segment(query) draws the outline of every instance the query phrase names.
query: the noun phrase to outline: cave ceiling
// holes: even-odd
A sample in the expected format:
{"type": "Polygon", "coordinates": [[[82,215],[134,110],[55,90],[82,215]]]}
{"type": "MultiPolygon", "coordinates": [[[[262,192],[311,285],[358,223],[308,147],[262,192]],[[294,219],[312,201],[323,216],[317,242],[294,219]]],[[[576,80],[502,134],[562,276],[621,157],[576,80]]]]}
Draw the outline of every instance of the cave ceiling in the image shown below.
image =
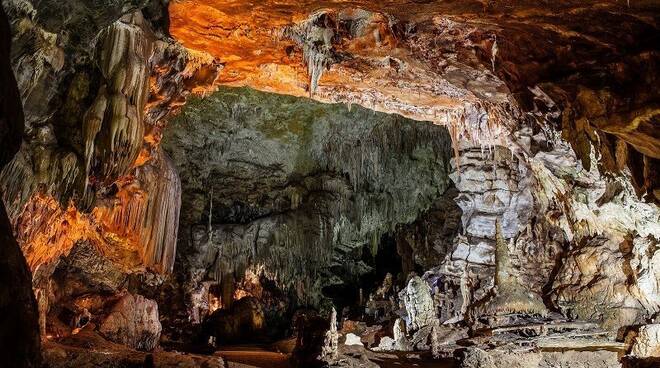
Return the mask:
{"type": "Polygon", "coordinates": [[[591,145],[603,155],[602,165],[609,171],[619,171],[631,155],[617,154],[617,145],[631,147],[642,155],[641,163],[629,165],[638,172],[636,184],[641,193],[657,191],[657,182],[646,173],[657,169],[660,152],[657,76],[658,44],[656,1],[640,2],[629,8],[616,1],[568,1],[564,2],[396,1],[265,1],[254,3],[235,1],[181,1],[170,2],[170,33],[186,47],[208,53],[218,59],[224,68],[217,82],[234,86],[246,86],[265,91],[309,97],[325,102],[357,103],[371,109],[451,126],[456,140],[468,140],[485,145],[506,142],[508,134],[524,114],[542,115],[546,123],[561,114],[564,121],[555,121],[588,168],[591,145]]]}

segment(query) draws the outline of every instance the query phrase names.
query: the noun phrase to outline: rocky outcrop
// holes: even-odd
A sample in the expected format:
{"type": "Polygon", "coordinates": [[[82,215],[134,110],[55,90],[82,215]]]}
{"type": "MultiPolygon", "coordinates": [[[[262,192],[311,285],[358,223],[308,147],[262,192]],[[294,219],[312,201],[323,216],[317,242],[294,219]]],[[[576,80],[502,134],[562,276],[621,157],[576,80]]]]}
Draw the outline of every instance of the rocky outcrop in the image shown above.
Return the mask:
{"type": "Polygon", "coordinates": [[[109,340],[131,347],[135,349],[149,351],[158,346],[162,327],[159,320],[158,310],[158,306],[155,301],[147,299],[140,295],[126,294],[117,301],[107,316],[99,326],[99,332],[109,340]]]}
{"type": "Polygon", "coordinates": [[[630,354],[637,358],[643,358],[660,357],[660,325],[656,324],[650,324],[648,325],[641,326],[634,341],[630,354]]]}

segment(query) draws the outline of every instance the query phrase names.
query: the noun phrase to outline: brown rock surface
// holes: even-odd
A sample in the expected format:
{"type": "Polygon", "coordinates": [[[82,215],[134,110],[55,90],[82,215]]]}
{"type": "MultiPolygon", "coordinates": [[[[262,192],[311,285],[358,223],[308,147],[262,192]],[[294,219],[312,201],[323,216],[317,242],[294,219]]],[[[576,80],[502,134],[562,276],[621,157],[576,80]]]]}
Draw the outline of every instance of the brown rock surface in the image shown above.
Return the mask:
{"type": "MultiPolygon", "coordinates": [[[[3,364],[19,368],[38,367],[40,363],[40,341],[37,306],[31,286],[31,275],[24,257],[14,236],[4,202],[0,201],[0,345],[3,351],[8,352],[3,358],[3,364]]],[[[0,168],[4,167],[18,150],[23,132],[23,113],[19,93],[9,59],[10,51],[10,29],[4,10],[1,6],[0,9],[0,168]]]]}
{"type": "Polygon", "coordinates": [[[140,350],[151,351],[158,345],[162,328],[159,320],[158,311],[158,305],[154,301],[147,299],[140,295],[126,294],[113,306],[110,312],[99,326],[99,332],[108,339],[128,346],[140,350]]]}

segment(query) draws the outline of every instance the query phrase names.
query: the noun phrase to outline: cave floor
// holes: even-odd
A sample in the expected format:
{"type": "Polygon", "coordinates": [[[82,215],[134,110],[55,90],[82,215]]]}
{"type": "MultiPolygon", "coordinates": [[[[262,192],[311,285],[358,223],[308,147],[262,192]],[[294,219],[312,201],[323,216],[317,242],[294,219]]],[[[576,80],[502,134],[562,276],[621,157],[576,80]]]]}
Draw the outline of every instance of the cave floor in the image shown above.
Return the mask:
{"type": "Polygon", "coordinates": [[[216,351],[214,355],[222,357],[229,367],[242,368],[254,367],[263,368],[288,368],[292,367],[289,360],[290,355],[269,349],[267,346],[257,345],[238,345],[236,346],[225,346],[216,351]]]}
{"type": "MultiPolygon", "coordinates": [[[[234,346],[225,346],[216,351],[215,355],[222,357],[230,368],[289,368],[293,367],[289,362],[290,355],[285,353],[271,350],[269,346],[259,345],[238,345],[234,346]]],[[[434,360],[426,359],[418,353],[398,352],[379,353],[361,349],[349,349],[353,350],[353,354],[365,354],[370,362],[374,363],[380,367],[387,368],[420,367],[418,368],[450,368],[455,366],[453,360],[434,360]]]]}

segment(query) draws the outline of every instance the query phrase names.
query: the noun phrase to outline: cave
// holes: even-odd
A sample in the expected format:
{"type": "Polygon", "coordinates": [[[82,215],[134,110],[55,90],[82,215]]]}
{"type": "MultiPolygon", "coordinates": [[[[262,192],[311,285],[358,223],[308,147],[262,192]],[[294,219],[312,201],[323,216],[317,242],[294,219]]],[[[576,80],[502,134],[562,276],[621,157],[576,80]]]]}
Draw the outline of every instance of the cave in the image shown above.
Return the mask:
{"type": "Polygon", "coordinates": [[[262,1],[220,0],[3,0],[0,15],[0,323],[1,367],[35,368],[96,367],[254,367],[627,368],[660,366],[660,26],[660,3],[653,0],[512,0],[262,1]]]}

